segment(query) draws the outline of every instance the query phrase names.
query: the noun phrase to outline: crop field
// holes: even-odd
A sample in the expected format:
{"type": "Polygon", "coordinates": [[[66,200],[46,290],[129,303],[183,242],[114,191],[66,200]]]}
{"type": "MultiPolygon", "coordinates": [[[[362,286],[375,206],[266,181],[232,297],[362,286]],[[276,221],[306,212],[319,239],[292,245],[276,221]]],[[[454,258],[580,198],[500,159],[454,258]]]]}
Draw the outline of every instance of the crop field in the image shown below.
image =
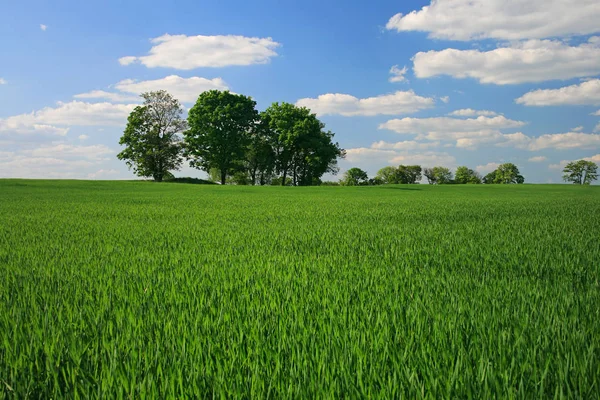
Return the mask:
{"type": "Polygon", "coordinates": [[[427,397],[600,398],[600,188],[559,185],[478,185],[350,187],[226,187],[169,183],[1,180],[0,191],[0,398],[210,398],[414,398],[427,397]]]}

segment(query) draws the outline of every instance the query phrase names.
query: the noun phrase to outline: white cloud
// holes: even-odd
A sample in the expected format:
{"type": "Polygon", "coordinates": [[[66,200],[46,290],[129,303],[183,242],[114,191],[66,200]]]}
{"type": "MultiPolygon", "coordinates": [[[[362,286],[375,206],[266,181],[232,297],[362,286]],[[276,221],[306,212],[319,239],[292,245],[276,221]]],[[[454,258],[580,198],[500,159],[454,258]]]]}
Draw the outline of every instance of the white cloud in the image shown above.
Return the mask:
{"type": "Polygon", "coordinates": [[[600,130],[600,123],[599,123],[595,126],[594,131],[595,132],[599,132],[600,130]]]}
{"type": "Polygon", "coordinates": [[[340,161],[340,164],[348,168],[353,167],[358,167],[367,170],[370,176],[374,176],[379,169],[386,166],[392,165],[396,166],[401,164],[408,165],[420,165],[424,166],[443,165],[449,167],[457,166],[455,157],[445,152],[426,151],[421,153],[412,151],[398,150],[389,150],[370,147],[363,147],[361,148],[351,148],[346,150],[347,152],[346,158],[340,161]]]}
{"type": "MultiPolygon", "coordinates": [[[[548,165],[548,168],[554,170],[562,170],[569,163],[576,160],[561,160],[560,162],[556,164],[552,164],[548,165]]],[[[582,158],[583,160],[590,161],[597,163],[597,164],[600,163],[600,154],[596,154],[596,155],[589,157],[582,158]]]]}
{"type": "Polygon", "coordinates": [[[449,101],[449,96],[442,96],[444,97],[440,97],[440,100],[444,103],[448,103],[449,101]]]}
{"type": "Polygon", "coordinates": [[[487,110],[476,110],[469,108],[465,109],[462,109],[456,110],[448,114],[448,115],[453,116],[465,117],[478,116],[485,116],[487,117],[499,115],[496,112],[487,110]]]}
{"type": "Polygon", "coordinates": [[[567,105],[595,105],[600,104],[600,79],[592,79],[581,83],[556,89],[540,89],[531,91],[516,99],[516,103],[531,106],[544,106],[567,105]]]}
{"type": "Polygon", "coordinates": [[[390,75],[389,82],[395,83],[396,82],[408,82],[407,77],[406,79],[405,75],[408,71],[408,69],[405,65],[401,70],[398,66],[399,65],[393,65],[389,71],[390,75]]]}
{"type": "Polygon", "coordinates": [[[13,135],[65,136],[69,130],[69,126],[125,126],[128,114],[135,108],[135,104],[87,103],[78,101],[73,101],[68,103],[58,102],[57,107],[48,107],[26,114],[11,116],[0,120],[0,135],[6,136],[13,135]]]}
{"type": "Polygon", "coordinates": [[[40,23],[40,28],[42,31],[46,31],[47,29],[47,25],[41,24],[40,23]]]}
{"type": "Polygon", "coordinates": [[[223,79],[219,78],[209,79],[198,77],[185,78],[175,75],[171,75],[161,79],[144,81],[124,80],[116,84],[115,88],[122,92],[140,94],[144,92],[160,90],[166,90],[176,98],[182,102],[187,103],[191,103],[195,102],[200,94],[209,90],[229,90],[228,86],[223,79]]]}
{"type": "Polygon", "coordinates": [[[484,165],[480,165],[476,166],[475,170],[482,174],[486,174],[495,170],[499,167],[500,163],[491,162],[484,165]]]}
{"type": "Polygon", "coordinates": [[[600,3],[596,0],[580,0],[576,2],[561,0],[432,0],[430,5],[406,14],[396,14],[388,21],[386,28],[390,30],[405,31],[428,31],[431,38],[435,38],[468,41],[468,40],[489,38],[513,40],[533,38],[541,38],[590,34],[599,31],[600,3]]]}
{"type": "Polygon", "coordinates": [[[439,117],[425,118],[412,118],[408,117],[400,119],[395,119],[387,121],[379,126],[380,129],[388,129],[398,133],[413,134],[421,134],[425,135],[433,133],[466,132],[476,132],[493,129],[495,130],[502,129],[519,127],[525,125],[525,122],[512,120],[501,115],[492,117],[480,116],[476,118],[463,119],[461,118],[439,117]]]}
{"type": "Polygon", "coordinates": [[[355,97],[347,94],[324,94],[317,97],[319,98],[306,98],[298,100],[295,105],[308,108],[319,115],[367,116],[382,115],[393,115],[413,113],[425,109],[433,107],[434,103],[434,99],[416,95],[412,90],[407,91],[398,91],[394,93],[361,99],[355,97]]]}
{"type": "Polygon", "coordinates": [[[114,157],[115,152],[109,148],[103,145],[79,146],[62,143],[57,144],[45,145],[31,149],[22,149],[14,151],[0,157],[0,176],[7,177],[32,178],[84,178],[89,172],[90,167],[96,169],[110,158],[114,157]]]}
{"type": "Polygon", "coordinates": [[[402,150],[406,151],[413,150],[425,150],[437,147],[440,145],[440,142],[426,142],[408,141],[404,141],[392,143],[387,142],[383,141],[377,141],[379,142],[374,142],[371,146],[372,149],[385,150],[402,150]]]}
{"type": "Polygon", "coordinates": [[[97,171],[92,173],[90,173],[86,176],[91,179],[108,178],[113,178],[118,175],[120,174],[120,172],[116,170],[112,169],[101,169],[97,171]]]}
{"type": "Polygon", "coordinates": [[[126,66],[131,64],[135,62],[138,58],[134,56],[124,56],[126,57],[122,57],[118,60],[121,65],[126,66]]]}
{"type": "Polygon", "coordinates": [[[442,75],[447,75],[457,78],[475,78],[481,83],[489,83],[501,85],[531,82],[539,82],[556,79],[561,80],[600,74],[600,46],[595,43],[585,43],[574,47],[557,40],[529,40],[529,41],[514,43],[508,47],[503,47],[488,51],[472,50],[446,49],[439,51],[418,52],[413,58],[415,75],[419,78],[427,78],[442,75]]]}
{"type": "Polygon", "coordinates": [[[457,148],[476,149],[479,145],[489,143],[496,143],[506,139],[506,136],[499,130],[519,127],[525,125],[525,122],[510,120],[503,116],[488,117],[480,116],[479,117],[467,119],[446,117],[393,119],[380,125],[378,129],[386,129],[403,134],[415,134],[417,140],[446,141],[454,141],[457,148]]]}
{"type": "Polygon", "coordinates": [[[153,45],[148,55],[139,57],[129,56],[123,57],[118,61],[123,65],[128,65],[134,62],[139,62],[149,68],[158,67],[172,68],[182,70],[189,70],[202,67],[220,67],[238,65],[264,64],[277,55],[275,49],[281,45],[270,38],[260,38],[229,35],[225,36],[205,36],[201,35],[195,36],[165,34],[164,35],[150,40],[153,45]]]}
{"type": "Polygon", "coordinates": [[[89,138],[89,136],[84,134],[81,135],[80,136],[79,134],[78,139],[83,141],[84,140],[90,139],[89,138]]]}
{"type": "Polygon", "coordinates": [[[108,92],[103,90],[95,90],[88,92],[74,95],[73,97],[79,99],[102,99],[107,100],[111,102],[117,103],[122,102],[139,102],[140,98],[137,96],[126,95],[119,93],[108,92]]]}
{"type": "Polygon", "coordinates": [[[572,132],[582,132],[584,128],[583,126],[578,126],[576,127],[571,129],[572,132]]]}
{"type": "Polygon", "coordinates": [[[600,148],[600,134],[592,134],[577,132],[572,132],[552,134],[546,134],[536,137],[532,137],[519,133],[503,135],[504,142],[499,142],[497,146],[510,146],[532,151],[547,149],[563,150],[572,149],[591,149],[600,148]]]}
{"type": "Polygon", "coordinates": [[[0,78],[0,85],[8,84],[7,83],[7,81],[2,78],[0,78]]]}
{"type": "Polygon", "coordinates": [[[533,162],[537,163],[538,162],[542,162],[546,160],[547,158],[544,156],[535,156],[528,159],[529,162],[533,162]]]}

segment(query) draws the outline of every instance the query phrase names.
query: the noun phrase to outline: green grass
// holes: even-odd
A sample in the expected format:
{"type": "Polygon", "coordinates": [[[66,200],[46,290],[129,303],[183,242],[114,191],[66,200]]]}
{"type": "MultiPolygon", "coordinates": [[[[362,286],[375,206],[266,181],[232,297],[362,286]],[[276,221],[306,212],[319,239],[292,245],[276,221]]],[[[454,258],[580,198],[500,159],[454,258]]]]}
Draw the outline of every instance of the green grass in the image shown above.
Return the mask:
{"type": "Polygon", "coordinates": [[[230,187],[149,183],[0,180],[0,398],[100,397],[107,398],[231,397],[256,398],[408,398],[429,397],[492,398],[600,398],[600,188],[553,185],[333,187],[313,188],[269,187],[230,187]]]}

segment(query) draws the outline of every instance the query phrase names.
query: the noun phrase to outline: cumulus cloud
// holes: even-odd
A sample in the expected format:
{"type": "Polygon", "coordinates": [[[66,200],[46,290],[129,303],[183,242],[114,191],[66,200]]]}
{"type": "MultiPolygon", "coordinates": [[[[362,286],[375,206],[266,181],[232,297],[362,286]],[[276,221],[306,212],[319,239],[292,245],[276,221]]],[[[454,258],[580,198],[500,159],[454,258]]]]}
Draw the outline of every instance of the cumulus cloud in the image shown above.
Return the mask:
{"type": "Polygon", "coordinates": [[[298,100],[296,105],[302,107],[306,107],[319,115],[365,116],[409,114],[425,109],[433,107],[435,100],[431,98],[418,96],[411,90],[407,91],[396,91],[395,93],[360,99],[347,94],[331,93],[318,96],[318,98],[306,98],[298,100]]]}
{"type": "Polygon", "coordinates": [[[595,132],[599,132],[600,130],[600,123],[599,123],[595,126],[594,131],[595,132]]]}
{"type": "Polygon", "coordinates": [[[209,90],[228,90],[229,88],[223,79],[219,78],[209,79],[198,77],[185,78],[175,75],[171,75],[161,79],[142,81],[128,80],[124,80],[116,84],[115,88],[122,92],[139,94],[144,92],[160,90],[163,89],[167,91],[180,101],[186,103],[190,103],[195,102],[200,94],[209,90]]]}
{"type": "Polygon", "coordinates": [[[535,156],[528,159],[529,162],[533,162],[536,163],[545,161],[547,158],[544,156],[535,156]]]}
{"type": "Polygon", "coordinates": [[[183,78],[177,75],[171,75],[160,79],[141,81],[130,79],[123,80],[112,86],[119,92],[109,92],[102,90],[95,90],[85,93],[78,94],[73,97],[80,99],[102,99],[117,103],[122,102],[137,102],[141,101],[139,95],[145,92],[161,90],[165,90],[171,94],[180,101],[184,103],[192,103],[196,101],[198,96],[202,93],[209,90],[228,90],[229,88],[223,79],[219,78],[210,79],[198,77],[183,78]]]}
{"type": "Polygon", "coordinates": [[[462,109],[456,110],[448,114],[448,115],[453,116],[465,117],[480,116],[485,116],[487,117],[499,115],[496,112],[487,110],[476,110],[469,108],[465,109],[462,109]]]}
{"type": "Polygon", "coordinates": [[[591,149],[600,148],[600,134],[592,134],[577,132],[571,132],[552,134],[546,134],[536,137],[528,136],[520,132],[503,136],[504,141],[498,143],[497,146],[510,146],[532,151],[547,149],[565,150],[572,149],[591,149]]]}
{"type": "Polygon", "coordinates": [[[444,103],[448,103],[449,101],[449,96],[442,96],[444,97],[440,97],[440,100],[444,103]]]}
{"type": "Polygon", "coordinates": [[[434,38],[466,41],[485,38],[512,40],[592,34],[599,31],[598,21],[600,20],[600,3],[596,0],[579,0],[575,3],[563,0],[432,0],[430,5],[404,15],[400,13],[392,16],[385,27],[390,30],[403,31],[421,31],[429,33],[429,37],[434,38]]]}
{"type": "Polygon", "coordinates": [[[47,25],[41,24],[40,23],[40,28],[42,31],[46,31],[47,29],[47,25]]]}
{"type": "Polygon", "coordinates": [[[408,82],[407,78],[405,76],[408,71],[408,69],[405,65],[401,70],[398,66],[399,65],[393,65],[389,71],[390,75],[389,82],[395,83],[398,82],[408,82]]]}
{"type": "Polygon", "coordinates": [[[81,135],[80,136],[79,134],[78,139],[83,141],[84,140],[90,139],[89,138],[89,136],[84,134],[81,135]]]}
{"type": "Polygon", "coordinates": [[[546,106],[569,105],[595,105],[600,104],[600,79],[591,79],[581,83],[556,89],[540,89],[531,91],[516,99],[516,103],[531,106],[546,106]]]}
{"type": "Polygon", "coordinates": [[[467,119],[444,117],[422,118],[406,118],[390,120],[380,125],[378,129],[384,129],[391,130],[397,133],[406,134],[415,134],[417,140],[444,141],[455,142],[456,147],[458,147],[472,150],[483,144],[490,143],[494,143],[505,140],[505,135],[500,131],[503,129],[515,128],[525,125],[526,122],[511,120],[503,116],[488,117],[481,116],[467,119]]]}
{"type": "Polygon", "coordinates": [[[97,169],[110,158],[114,157],[115,151],[103,145],[79,146],[62,143],[58,143],[26,149],[19,149],[0,157],[0,176],[26,178],[85,178],[90,168],[97,169]]]}
{"type": "Polygon", "coordinates": [[[131,56],[122,57],[118,61],[123,65],[129,65],[135,62],[139,62],[149,68],[160,67],[172,68],[182,70],[189,70],[204,67],[221,67],[237,65],[241,66],[266,63],[277,54],[275,49],[281,45],[269,37],[264,38],[237,36],[232,35],[208,36],[199,35],[195,36],[165,34],[164,35],[150,40],[153,45],[148,55],[139,57],[131,56]]]}
{"type": "Polygon", "coordinates": [[[427,142],[407,141],[403,141],[392,143],[387,142],[383,141],[377,141],[379,142],[374,142],[371,146],[372,149],[383,150],[403,150],[407,151],[416,150],[425,150],[433,148],[440,146],[440,142],[427,142]]]}
{"type": "Polygon", "coordinates": [[[490,83],[500,85],[530,82],[540,82],[550,80],[563,80],[600,74],[600,47],[598,43],[592,42],[583,43],[578,46],[570,46],[561,41],[553,40],[539,40],[535,39],[522,42],[516,42],[507,47],[501,47],[490,51],[472,50],[462,50],[450,48],[439,51],[418,52],[413,58],[415,75],[419,78],[426,78],[443,75],[447,75],[457,78],[473,78],[482,83],[490,83]]]}
{"type": "Polygon", "coordinates": [[[480,165],[476,166],[475,170],[482,174],[486,174],[495,170],[499,167],[500,163],[491,162],[484,165],[480,165]]]}
{"type": "MultiPolygon", "coordinates": [[[[581,159],[576,159],[578,160],[561,160],[559,163],[555,164],[550,164],[549,163],[548,168],[552,170],[562,170],[570,162],[579,160],[581,159]]],[[[591,161],[597,164],[600,164],[600,154],[596,154],[596,155],[589,157],[582,158],[582,159],[587,161],[591,161]]]]}
{"type": "Polygon", "coordinates": [[[348,148],[346,158],[339,163],[351,167],[359,167],[368,171],[370,175],[374,175],[380,168],[390,165],[428,165],[432,166],[437,165],[443,165],[449,167],[457,166],[455,157],[445,152],[428,151],[420,152],[397,150],[382,149],[370,147],[348,148]]]}
{"type": "Polygon", "coordinates": [[[8,84],[7,83],[7,81],[2,78],[0,78],[0,85],[8,84]]]}
{"type": "Polygon", "coordinates": [[[74,95],[73,97],[79,99],[100,99],[107,100],[114,103],[127,102],[137,102],[141,99],[137,96],[127,95],[119,93],[108,92],[103,90],[94,90],[89,92],[74,95]]]}

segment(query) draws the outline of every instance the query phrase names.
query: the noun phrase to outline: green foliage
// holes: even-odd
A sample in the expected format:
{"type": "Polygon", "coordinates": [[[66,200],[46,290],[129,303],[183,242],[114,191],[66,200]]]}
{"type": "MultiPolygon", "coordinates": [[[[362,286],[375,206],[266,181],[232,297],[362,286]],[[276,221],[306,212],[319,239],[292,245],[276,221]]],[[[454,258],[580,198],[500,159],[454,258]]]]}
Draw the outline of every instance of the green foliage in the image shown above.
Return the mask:
{"type": "Polygon", "coordinates": [[[600,398],[599,245],[600,209],[600,187],[561,185],[385,186],[356,189],[329,187],[297,188],[190,185],[156,185],[143,182],[109,182],[0,180],[0,398],[159,398],[480,398],[600,398]]]}
{"type": "Polygon", "coordinates": [[[520,173],[517,166],[512,163],[505,163],[500,165],[497,169],[489,173],[484,177],[483,182],[487,184],[524,184],[524,177],[520,173]]]}
{"type": "Polygon", "coordinates": [[[566,182],[570,182],[576,184],[580,184],[589,185],[593,181],[598,179],[597,166],[594,162],[585,160],[580,160],[568,163],[563,170],[563,180],[566,182]]]}
{"type": "Polygon", "coordinates": [[[275,171],[282,177],[281,182],[286,182],[287,177],[291,177],[294,185],[307,186],[318,180],[326,173],[336,174],[338,170],[337,165],[337,159],[345,157],[345,151],[339,147],[338,143],[333,142],[334,133],[324,130],[325,126],[309,109],[285,103],[273,103],[261,116],[261,120],[268,124],[270,143],[275,155],[275,171]]]}
{"type": "Polygon", "coordinates": [[[368,176],[366,172],[359,168],[353,167],[355,168],[351,168],[345,172],[343,177],[340,181],[340,184],[344,186],[360,186],[368,184],[368,176]]]}
{"type": "Polygon", "coordinates": [[[377,173],[376,178],[383,184],[396,184],[400,183],[396,168],[392,166],[387,166],[380,169],[377,173]]]}
{"type": "Polygon", "coordinates": [[[424,168],[423,173],[430,184],[448,184],[452,183],[453,179],[452,172],[447,167],[437,166],[432,168],[424,168]]]}
{"type": "Polygon", "coordinates": [[[465,166],[459,166],[456,171],[455,174],[454,182],[458,184],[481,184],[482,180],[479,173],[465,166]]]}
{"type": "Polygon", "coordinates": [[[422,170],[420,166],[416,165],[409,166],[401,165],[397,169],[397,174],[399,183],[404,184],[415,184],[419,182],[422,178],[422,170]]]}
{"type": "Polygon", "coordinates": [[[173,170],[178,170],[183,162],[181,140],[178,134],[185,130],[187,124],[181,119],[182,109],[180,103],[165,91],[157,91],[141,94],[144,101],[143,105],[136,107],[129,116],[127,125],[123,135],[120,139],[119,144],[124,145],[125,149],[116,156],[121,160],[125,160],[129,168],[133,170],[136,175],[142,177],[150,177],[159,182],[173,170]]]}
{"type": "Polygon", "coordinates": [[[258,113],[255,108],[256,104],[250,97],[225,91],[212,90],[201,93],[196,103],[190,110],[188,116],[189,129],[184,134],[186,149],[186,154],[190,159],[190,166],[201,169],[208,172],[215,167],[220,173],[219,182],[225,185],[227,175],[243,169],[247,148],[251,142],[251,132],[258,119],[258,113]]]}

